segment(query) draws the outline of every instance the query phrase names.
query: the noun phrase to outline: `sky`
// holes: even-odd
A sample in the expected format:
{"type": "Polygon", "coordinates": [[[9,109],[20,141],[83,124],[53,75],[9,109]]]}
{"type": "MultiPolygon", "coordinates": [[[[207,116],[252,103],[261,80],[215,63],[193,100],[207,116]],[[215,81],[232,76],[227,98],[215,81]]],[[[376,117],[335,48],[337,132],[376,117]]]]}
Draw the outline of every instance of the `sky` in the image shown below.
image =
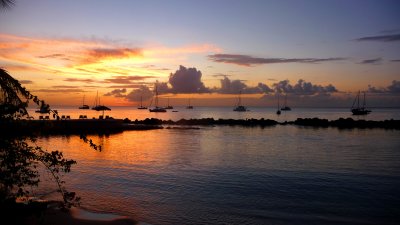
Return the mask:
{"type": "Polygon", "coordinates": [[[54,0],[15,0],[15,4],[9,9],[0,11],[0,65],[32,92],[53,105],[80,105],[84,95],[88,105],[93,105],[96,94],[100,95],[102,103],[112,106],[137,106],[141,98],[146,102],[150,102],[155,84],[158,88],[161,100],[169,99],[173,105],[184,105],[190,97],[193,105],[216,106],[229,106],[235,104],[238,94],[242,93],[242,103],[251,106],[275,106],[277,96],[286,95],[290,105],[296,107],[350,107],[357,91],[367,91],[369,106],[400,107],[400,2],[396,0],[342,0],[275,0],[204,0],[200,1],[190,0],[148,0],[144,1],[126,0],[84,0],[76,1],[54,0]]]}

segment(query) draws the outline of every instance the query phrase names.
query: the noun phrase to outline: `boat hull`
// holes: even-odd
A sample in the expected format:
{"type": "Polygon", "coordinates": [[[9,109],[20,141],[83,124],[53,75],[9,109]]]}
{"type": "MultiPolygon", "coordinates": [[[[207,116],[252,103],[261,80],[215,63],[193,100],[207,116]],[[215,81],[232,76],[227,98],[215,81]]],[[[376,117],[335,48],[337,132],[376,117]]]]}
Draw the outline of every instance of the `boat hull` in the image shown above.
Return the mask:
{"type": "Polygon", "coordinates": [[[351,110],[354,116],[355,115],[366,115],[370,113],[371,113],[371,111],[366,109],[353,109],[351,110]]]}
{"type": "Polygon", "coordinates": [[[163,108],[152,108],[154,109],[149,109],[150,112],[168,112],[163,108]]]}

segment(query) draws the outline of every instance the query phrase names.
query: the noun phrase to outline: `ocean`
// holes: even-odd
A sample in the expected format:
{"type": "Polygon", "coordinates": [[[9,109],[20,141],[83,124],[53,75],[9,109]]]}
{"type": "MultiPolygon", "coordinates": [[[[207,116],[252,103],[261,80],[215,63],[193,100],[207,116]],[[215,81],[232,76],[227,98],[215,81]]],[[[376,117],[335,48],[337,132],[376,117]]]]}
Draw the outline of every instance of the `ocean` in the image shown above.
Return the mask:
{"type": "MultiPolygon", "coordinates": [[[[103,151],[99,152],[93,150],[76,136],[49,136],[39,138],[38,144],[50,150],[61,150],[67,158],[72,158],[78,162],[64,178],[67,187],[82,197],[82,207],[95,212],[109,212],[129,216],[145,224],[330,224],[400,224],[400,130],[369,129],[311,128],[291,125],[270,127],[206,126],[199,129],[166,129],[142,131],[126,131],[118,134],[88,136],[103,147],[103,151]]],[[[348,109],[294,109],[277,117],[273,108],[251,108],[249,112],[233,112],[231,107],[196,107],[192,110],[177,107],[178,112],[156,113],[125,107],[118,107],[105,114],[117,118],[142,119],[150,117],[174,120],[196,118],[230,118],[234,119],[261,118],[283,121],[317,117],[331,120],[348,117],[371,120],[400,119],[400,109],[373,109],[369,116],[353,117],[348,109]]],[[[47,199],[58,195],[48,175],[43,174],[41,186],[34,191],[47,199]]],[[[71,108],[60,108],[58,113],[76,118],[83,114],[96,118],[99,113],[71,108]]]]}

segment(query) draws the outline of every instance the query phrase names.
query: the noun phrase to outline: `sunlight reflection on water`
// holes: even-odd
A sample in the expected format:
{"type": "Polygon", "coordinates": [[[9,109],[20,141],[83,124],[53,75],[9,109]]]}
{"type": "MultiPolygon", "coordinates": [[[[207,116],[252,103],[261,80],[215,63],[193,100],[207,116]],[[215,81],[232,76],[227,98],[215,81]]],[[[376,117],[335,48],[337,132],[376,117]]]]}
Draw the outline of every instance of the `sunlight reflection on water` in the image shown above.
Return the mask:
{"type": "Polygon", "coordinates": [[[66,177],[67,184],[83,198],[83,206],[96,211],[123,214],[151,224],[269,224],[324,224],[329,223],[352,224],[362,223],[387,224],[399,218],[397,213],[400,206],[400,195],[397,190],[400,186],[400,146],[399,131],[376,129],[364,129],[342,130],[329,128],[319,129],[290,126],[279,126],[262,129],[223,126],[219,127],[203,127],[198,130],[180,130],[168,129],[145,131],[131,131],[108,136],[91,136],[94,141],[103,145],[103,152],[93,151],[76,136],[65,137],[61,136],[39,139],[40,144],[48,148],[62,150],[66,156],[78,161],[71,174],[66,177]]]}

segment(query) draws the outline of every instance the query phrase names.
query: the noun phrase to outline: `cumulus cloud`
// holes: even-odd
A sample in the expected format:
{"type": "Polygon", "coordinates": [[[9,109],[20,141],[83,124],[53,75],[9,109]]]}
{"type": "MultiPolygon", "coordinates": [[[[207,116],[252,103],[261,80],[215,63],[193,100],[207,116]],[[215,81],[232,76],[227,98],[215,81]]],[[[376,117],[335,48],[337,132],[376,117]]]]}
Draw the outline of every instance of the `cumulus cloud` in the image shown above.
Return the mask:
{"type": "Polygon", "coordinates": [[[345,60],[345,58],[338,58],[340,57],[332,58],[265,58],[253,57],[248,55],[232,54],[213,54],[215,55],[210,55],[209,54],[208,59],[215,62],[234,64],[242,66],[248,66],[265,64],[284,63],[316,63],[330,61],[334,61],[345,60]]]}
{"type": "Polygon", "coordinates": [[[170,91],[172,90],[168,87],[168,83],[166,82],[159,82],[157,81],[154,85],[153,90],[155,90],[157,85],[157,89],[158,94],[164,94],[172,92],[170,91]]]}
{"type": "Polygon", "coordinates": [[[371,64],[376,65],[381,64],[383,60],[381,59],[383,58],[376,58],[372,59],[369,59],[361,61],[360,64],[371,64]]]}
{"type": "Polygon", "coordinates": [[[355,39],[357,41],[370,41],[387,42],[393,42],[400,41],[400,34],[391,34],[389,35],[385,35],[371,36],[363,37],[355,39]]]}
{"type": "Polygon", "coordinates": [[[205,87],[202,81],[201,82],[202,75],[201,71],[196,69],[197,68],[187,68],[181,65],[178,70],[174,73],[171,73],[169,77],[169,83],[171,86],[171,91],[174,93],[201,93],[208,92],[208,88],[205,87]]]}
{"type": "Polygon", "coordinates": [[[219,90],[220,93],[229,94],[237,94],[242,91],[248,86],[240,80],[233,80],[231,81],[228,77],[224,77],[226,78],[220,80],[221,84],[221,86],[219,90]]]}
{"type": "Polygon", "coordinates": [[[147,86],[143,85],[133,90],[128,94],[124,97],[129,101],[134,102],[145,101],[150,99],[153,97],[153,93],[147,86]]]}
{"type": "Polygon", "coordinates": [[[226,94],[239,94],[237,93],[251,94],[268,93],[273,91],[269,86],[263,83],[258,83],[258,85],[254,87],[250,87],[245,84],[242,80],[231,80],[227,77],[223,77],[225,78],[220,80],[221,84],[220,88],[215,90],[216,92],[226,94]]]}
{"type": "Polygon", "coordinates": [[[115,89],[108,93],[104,94],[104,96],[112,96],[122,98],[122,97],[126,97],[126,94],[125,93],[127,92],[126,88],[121,88],[123,89],[115,89]]]}
{"type": "Polygon", "coordinates": [[[294,85],[291,85],[288,80],[284,80],[277,83],[274,83],[273,86],[278,93],[285,93],[299,95],[329,95],[339,91],[334,86],[330,84],[326,86],[312,84],[311,82],[307,82],[301,79],[294,85]]]}
{"type": "Polygon", "coordinates": [[[370,85],[368,87],[368,92],[373,93],[379,93],[392,94],[396,94],[394,95],[400,94],[400,81],[394,80],[393,80],[391,84],[387,86],[382,88],[378,88],[370,85]]]}

